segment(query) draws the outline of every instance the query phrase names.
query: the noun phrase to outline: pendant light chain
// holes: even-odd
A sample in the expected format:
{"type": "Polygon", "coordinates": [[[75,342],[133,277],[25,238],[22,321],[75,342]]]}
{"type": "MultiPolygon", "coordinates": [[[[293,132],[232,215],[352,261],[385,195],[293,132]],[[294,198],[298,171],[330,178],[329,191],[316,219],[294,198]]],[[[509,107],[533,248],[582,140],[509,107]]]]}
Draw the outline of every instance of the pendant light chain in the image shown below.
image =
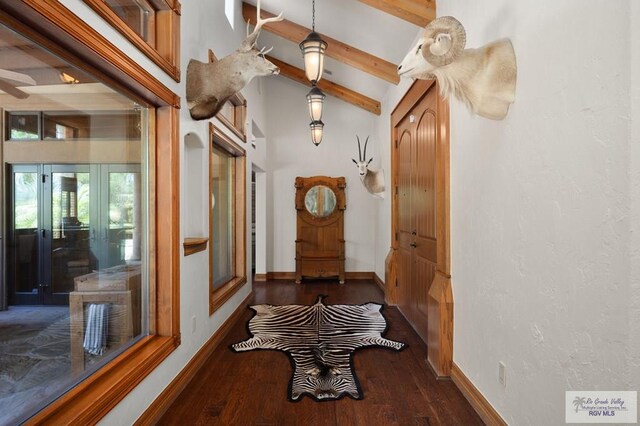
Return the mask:
{"type": "Polygon", "coordinates": [[[317,86],[318,81],[322,78],[324,55],[327,44],[315,31],[315,0],[312,0],[312,30],[303,41],[299,44],[305,64],[305,75],[312,85],[312,89],[306,96],[308,103],[311,121],[310,126],[312,141],[317,147],[322,140],[323,130],[324,124],[321,119],[322,115],[323,103],[325,96],[317,86]]]}

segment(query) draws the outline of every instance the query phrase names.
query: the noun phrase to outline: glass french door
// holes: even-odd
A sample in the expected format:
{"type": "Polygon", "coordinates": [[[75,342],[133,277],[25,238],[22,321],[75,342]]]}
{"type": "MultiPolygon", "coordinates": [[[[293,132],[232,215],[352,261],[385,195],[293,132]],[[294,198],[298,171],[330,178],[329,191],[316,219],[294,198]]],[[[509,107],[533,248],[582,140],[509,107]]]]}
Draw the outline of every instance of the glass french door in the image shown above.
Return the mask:
{"type": "Polygon", "coordinates": [[[10,304],[68,304],[68,292],[74,291],[74,278],[94,271],[122,264],[129,260],[140,259],[139,223],[140,213],[140,165],[38,165],[14,165],[10,167],[11,185],[8,192],[8,228],[7,273],[10,287],[10,304]]]}

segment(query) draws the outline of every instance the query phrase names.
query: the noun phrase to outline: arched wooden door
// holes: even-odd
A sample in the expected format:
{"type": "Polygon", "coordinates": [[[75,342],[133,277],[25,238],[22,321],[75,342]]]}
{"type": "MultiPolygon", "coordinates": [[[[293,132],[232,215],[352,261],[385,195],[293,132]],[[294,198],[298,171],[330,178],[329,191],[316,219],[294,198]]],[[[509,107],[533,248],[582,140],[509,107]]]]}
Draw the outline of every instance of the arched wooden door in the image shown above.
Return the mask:
{"type": "Polygon", "coordinates": [[[393,148],[392,158],[394,194],[392,212],[392,247],[396,264],[396,289],[388,294],[395,294],[396,300],[386,300],[392,304],[396,303],[401,311],[428,346],[428,359],[438,376],[445,376],[449,374],[452,357],[452,302],[450,281],[448,196],[449,182],[448,107],[438,94],[436,82],[417,80],[392,114],[393,148]]]}
{"type": "Polygon", "coordinates": [[[437,99],[435,90],[431,90],[423,98],[400,123],[398,130],[401,135],[398,141],[398,255],[399,262],[398,275],[398,304],[400,308],[422,338],[428,341],[428,289],[434,278],[437,264],[436,209],[435,187],[436,183],[436,105],[437,99]]]}

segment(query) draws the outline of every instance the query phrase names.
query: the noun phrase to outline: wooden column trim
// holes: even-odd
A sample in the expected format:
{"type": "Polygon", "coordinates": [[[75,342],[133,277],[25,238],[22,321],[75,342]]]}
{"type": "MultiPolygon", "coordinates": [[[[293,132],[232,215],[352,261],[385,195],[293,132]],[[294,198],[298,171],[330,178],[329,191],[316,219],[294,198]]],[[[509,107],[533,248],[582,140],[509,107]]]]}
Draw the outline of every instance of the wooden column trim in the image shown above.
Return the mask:
{"type": "Polygon", "coordinates": [[[441,272],[437,271],[429,289],[427,306],[428,312],[428,334],[430,337],[427,343],[427,361],[437,378],[445,378],[450,376],[453,354],[453,297],[450,277],[446,277],[441,272]]]}
{"type": "Polygon", "coordinates": [[[396,258],[397,254],[397,250],[391,247],[385,261],[385,302],[390,305],[397,305],[398,301],[397,288],[397,262],[396,258]]]}
{"type": "MultiPolygon", "coordinates": [[[[327,94],[335,97],[358,107],[364,109],[377,115],[381,115],[381,106],[380,102],[340,85],[323,78],[318,82],[317,87],[327,94]]],[[[281,75],[308,87],[310,84],[303,70],[271,56],[267,55],[267,59],[280,68],[280,75],[281,75]]]]}
{"type": "MultiPolygon", "coordinates": [[[[332,38],[321,33],[321,38],[329,44],[325,52],[326,56],[330,57],[346,64],[396,85],[400,82],[397,72],[397,65],[363,51],[332,38]]],[[[304,40],[311,30],[303,26],[285,19],[281,21],[266,24],[263,29],[298,44],[304,40]]],[[[243,1],[243,16],[246,21],[257,22],[256,16],[257,12],[256,7],[243,1]]],[[[261,10],[261,18],[268,18],[276,16],[266,10],[261,10]]]]}
{"type": "Polygon", "coordinates": [[[450,121],[449,101],[440,95],[440,88],[437,84],[434,90],[438,91],[437,110],[438,118],[437,173],[439,180],[436,186],[436,204],[439,208],[436,214],[436,222],[444,225],[436,227],[436,237],[438,242],[437,249],[437,270],[446,277],[451,278],[450,231],[450,137],[449,133],[450,121]]]}

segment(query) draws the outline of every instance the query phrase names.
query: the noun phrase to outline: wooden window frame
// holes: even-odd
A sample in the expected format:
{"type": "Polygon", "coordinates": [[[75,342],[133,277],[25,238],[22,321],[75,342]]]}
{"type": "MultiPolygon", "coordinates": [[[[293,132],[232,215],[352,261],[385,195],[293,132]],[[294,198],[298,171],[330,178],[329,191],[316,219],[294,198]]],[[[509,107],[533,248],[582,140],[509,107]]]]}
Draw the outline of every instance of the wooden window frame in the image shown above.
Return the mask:
{"type": "MultiPolygon", "coordinates": [[[[213,145],[228,153],[234,158],[233,189],[234,198],[233,205],[234,212],[233,216],[234,224],[234,230],[232,255],[235,275],[220,288],[215,291],[212,286],[213,274],[213,261],[210,253],[209,262],[209,310],[210,316],[218,309],[247,282],[246,265],[246,151],[219,129],[210,123],[209,157],[210,161],[209,184],[209,206],[212,206],[213,172],[213,145]]],[[[213,242],[213,210],[209,209],[209,216],[210,232],[209,239],[213,242]]]]}
{"type": "Polygon", "coordinates": [[[180,25],[181,5],[178,0],[147,0],[155,10],[155,21],[153,27],[153,39],[151,43],[147,42],[116,14],[104,0],[82,0],[106,21],[176,81],[180,82],[180,25]]]}
{"type": "Polygon", "coordinates": [[[148,160],[150,181],[149,185],[150,205],[149,232],[151,236],[149,246],[150,313],[149,324],[149,335],[143,337],[125,351],[28,420],[25,424],[95,424],[114,407],[180,345],[179,284],[180,255],[179,250],[179,114],[180,98],[86,23],[56,0],[24,0],[20,2],[8,2],[0,4],[0,22],[27,36],[37,43],[76,66],[86,69],[107,84],[113,84],[129,94],[143,99],[151,106],[149,112],[149,143],[148,160]]]}
{"type": "MultiPolygon", "coordinates": [[[[247,139],[246,132],[246,124],[245,126],[246,117],[247,101],[240,92],[238,92],[229,98],[228,102],[233,106],[233,117],[230,119],[225,116],[220,112],[216,114],[216,118],[235,135],[243,142],[246,143],[247,139]]],[[[217,59],[211,48],[208,51],[209,62],[217,61],[217,59]]]]}

